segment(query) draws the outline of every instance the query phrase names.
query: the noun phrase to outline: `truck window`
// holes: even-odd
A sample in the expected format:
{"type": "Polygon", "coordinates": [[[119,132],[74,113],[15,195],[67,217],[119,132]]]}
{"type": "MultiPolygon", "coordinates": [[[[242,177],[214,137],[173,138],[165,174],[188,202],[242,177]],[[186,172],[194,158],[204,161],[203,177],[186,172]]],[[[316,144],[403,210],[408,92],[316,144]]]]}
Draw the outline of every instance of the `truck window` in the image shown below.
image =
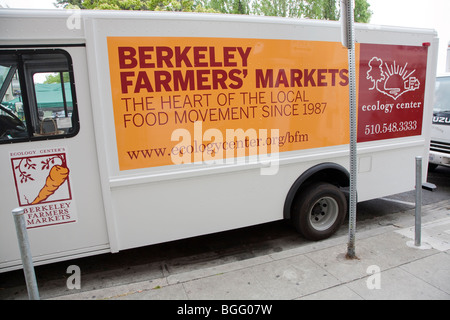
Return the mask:
{"type": "Polygon", "coordinates": [[[0,143],[6,143],[71,137],[77,134],[79,127],[73,73],[70,57],[64,50],[16,50],[14,51],[0,51],[0,143]]]}
{"type": "Polygon", "coordinates": [[[448,77],[438,77],[436,81],[435,96],[434,108],[434,112],[450,112],[450,76],[446,76],[448,77]]]}

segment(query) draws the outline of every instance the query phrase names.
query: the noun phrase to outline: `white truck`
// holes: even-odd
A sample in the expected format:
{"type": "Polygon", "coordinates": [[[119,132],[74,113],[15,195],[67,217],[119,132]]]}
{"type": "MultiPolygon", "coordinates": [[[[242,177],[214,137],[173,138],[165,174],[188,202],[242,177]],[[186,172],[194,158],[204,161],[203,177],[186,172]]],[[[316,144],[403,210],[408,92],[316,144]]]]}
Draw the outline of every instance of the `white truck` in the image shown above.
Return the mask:
{"type": "Polygon", "coordinates": [[[433,170],[440,165],[450,167],[450,75],[446,75],[438,76],[436,79],[436,83],[434,105],[432,125],[430,150],[429,159],[429,169],[433,170]]]}
{"type": "MultiPolygon", "coordinates": [[[[0,165],[2,169],[0,231],[0,271],[7,271],[22,267],[11,210],[20,207],[24,209],[33,258],[36,265],[143,246],[289,218],[307,239],[320,240],[330,236],[342,225],[347,212],[346,188],[349,184],[349,88],[348,53],[341,43],[341,25],[337,22],[210,14],[62,10],[38,11],[0,9],[0,165]]],[[[356,53],[358,112],[358,202],[415,189],[415,156],[428,158],[438,40],[435,31],[356,24],[356,53]]]]}

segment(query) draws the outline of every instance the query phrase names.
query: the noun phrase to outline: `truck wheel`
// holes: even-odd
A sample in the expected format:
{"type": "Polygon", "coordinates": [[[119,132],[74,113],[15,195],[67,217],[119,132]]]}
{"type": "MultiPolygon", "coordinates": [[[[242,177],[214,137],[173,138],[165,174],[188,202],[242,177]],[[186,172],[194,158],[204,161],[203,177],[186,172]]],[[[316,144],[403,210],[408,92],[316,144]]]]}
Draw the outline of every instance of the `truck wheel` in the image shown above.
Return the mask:
{"type": "Polygon", "coordinates": [[[295,201],[291,215],[294,226],[304,237],[310,240],[321,240],[329,237],[336,232],[343,222],[346,216],[347,210],[347,202],[345,196],[338,187],[328,183],[320,182],[309,186],[302,194],[298,195],[295,201]]]}

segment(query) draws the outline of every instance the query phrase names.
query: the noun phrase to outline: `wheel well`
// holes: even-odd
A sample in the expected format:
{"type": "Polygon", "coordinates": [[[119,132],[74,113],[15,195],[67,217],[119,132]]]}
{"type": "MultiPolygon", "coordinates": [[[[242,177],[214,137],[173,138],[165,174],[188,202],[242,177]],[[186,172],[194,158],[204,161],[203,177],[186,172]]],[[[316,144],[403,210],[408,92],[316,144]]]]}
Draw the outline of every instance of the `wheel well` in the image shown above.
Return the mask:
{"type": "Polygon", "coordinates": [[[330,183],[340,188],[349,187],[350,176],[347,170],[340,165],[333,163],[322,163],[311,168],[304,172],[294,183],[289,191],[285,201],[284,210],[283,214],[285,219],[290,219],[291,213],[291,208],[295,198],[303,190],[313,183],[320,181],[330,183]]]}

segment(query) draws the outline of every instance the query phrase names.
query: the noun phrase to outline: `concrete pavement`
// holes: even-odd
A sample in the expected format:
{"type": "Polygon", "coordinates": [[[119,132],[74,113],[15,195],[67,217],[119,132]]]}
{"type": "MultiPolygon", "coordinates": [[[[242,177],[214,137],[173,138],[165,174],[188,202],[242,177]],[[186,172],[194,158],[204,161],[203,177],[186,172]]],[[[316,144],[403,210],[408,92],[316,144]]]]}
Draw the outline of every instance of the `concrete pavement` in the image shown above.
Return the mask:
{"type": "Polygon", "coordinates": [[[52,299],[67,300],[195,300],[199,299],[218,300],[265,299],[269,300],[352,299],[358,300],[401,299],[450,300],[450,200],[422,207],[422,244],[419,248],[414,245],[414,208],[398,219],[391,221],[385,217],[379,219],[380,228],[356,230],[356,251],[357,259],[348,260],[346,256],[348,235],[340,236],[292,249],[212,267],[172,274],[156,279],[83,292],[77,292],[52,299]]]}

